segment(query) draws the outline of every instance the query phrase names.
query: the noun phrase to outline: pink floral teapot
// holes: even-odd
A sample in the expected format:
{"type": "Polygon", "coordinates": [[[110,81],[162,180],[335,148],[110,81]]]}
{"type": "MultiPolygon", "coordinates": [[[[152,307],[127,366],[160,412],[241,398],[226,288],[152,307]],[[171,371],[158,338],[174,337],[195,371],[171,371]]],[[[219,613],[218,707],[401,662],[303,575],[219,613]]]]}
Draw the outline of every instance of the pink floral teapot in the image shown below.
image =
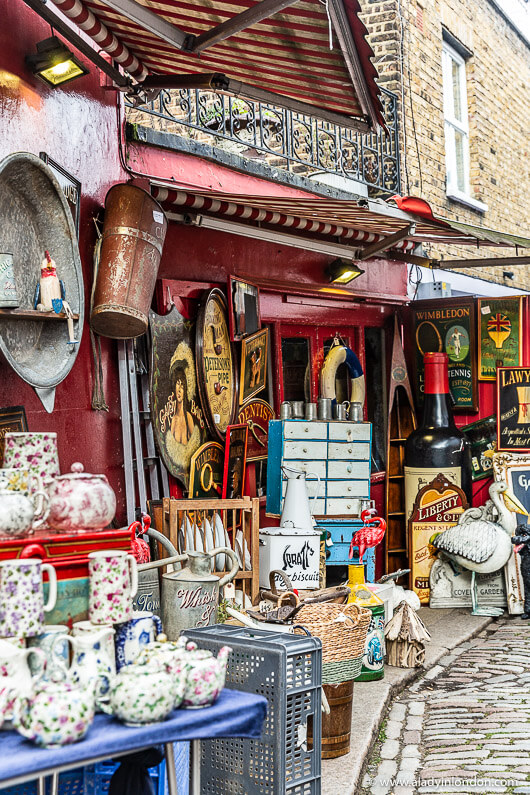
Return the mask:
{"type": "Polygon", "coordinates": [[[56,532],[89,531],[104,529],[114,518],[116,507],[116,498],[114,492],[105,476],[85,473],[82,463],[74,463],[71,468],[72,472],[55,478],[49,488],[50,500],[48,523],[56,532]]]}

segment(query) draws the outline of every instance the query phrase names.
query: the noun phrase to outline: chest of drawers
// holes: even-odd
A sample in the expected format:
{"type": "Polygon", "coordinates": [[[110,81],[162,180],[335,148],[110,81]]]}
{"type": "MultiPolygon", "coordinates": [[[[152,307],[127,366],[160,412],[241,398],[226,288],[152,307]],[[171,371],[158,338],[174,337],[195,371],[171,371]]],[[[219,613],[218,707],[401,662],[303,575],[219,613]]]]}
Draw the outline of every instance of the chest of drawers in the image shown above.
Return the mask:
{"type": "Polygon", "coordinates": [[[280,516],[288,481],[281,469],[282,465],[292,469],[305,471],[308,491],[311,501],[312,512],[315,517],[336,516],[358,516],[360,512],[360,499],[370,499],[371,423],[353,423],[338,421],[327,422],[298,420],[274,420],[269,423],[268,463],[267,472],[267,513],[280,516]]]}

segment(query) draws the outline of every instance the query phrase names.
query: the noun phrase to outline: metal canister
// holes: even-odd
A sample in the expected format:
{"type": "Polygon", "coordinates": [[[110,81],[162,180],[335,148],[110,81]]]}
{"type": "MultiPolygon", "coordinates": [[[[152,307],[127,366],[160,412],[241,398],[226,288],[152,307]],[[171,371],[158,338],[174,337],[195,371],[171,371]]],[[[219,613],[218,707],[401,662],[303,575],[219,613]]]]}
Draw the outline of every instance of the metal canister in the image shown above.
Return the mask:
{"type": "Polygon", "coordinates": [[[0,253],[0,307],[5,308],[19,307],[19,303],[16,286],[13,265],[13,255],[10,253],[0,253]]]}
{"type": "Polygon", "coordinates": [[[167,221],[163,209],[146,191],[131,184],[117,184],[111,188],[107,194],[105,205],[105,219],[95,281],[92,311],[90,321],[92,327],[97,333],[111,338],[122,339],[134,338],[146,332],[148,325],[148,314],[152,299],[167,227],[167,221]]]}
{"type": "MultiPolygon", "coordinates": [[[[138,572],[138,587],[137,592],[133,600],[133,611],[148,611],[160,616],[161,614],[160,592],[159,573],[157,568],[147,568],[138,572]]],[[[152,528],[148,528],[145,532],[149,536],[157,541],[168,551],[170,556],[177,556],[178,553],[172,542],[161,533],[152,528]]]]}

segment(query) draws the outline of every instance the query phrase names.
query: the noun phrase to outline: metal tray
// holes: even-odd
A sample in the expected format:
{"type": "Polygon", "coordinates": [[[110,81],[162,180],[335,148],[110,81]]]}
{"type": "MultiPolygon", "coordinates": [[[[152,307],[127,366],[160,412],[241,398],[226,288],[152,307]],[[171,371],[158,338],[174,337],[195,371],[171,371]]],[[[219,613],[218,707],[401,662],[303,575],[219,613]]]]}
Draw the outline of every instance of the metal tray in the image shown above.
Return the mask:
{"type": "MultiPolygon", "coordinates": [[[[14,153],[0,162],[0,252],[12,252],[19,308],[32,309],[35,288],[40,276],[40,264],[47,248],[57,264],[58,277],[65,283],[66,298],[74,314],[79,314],[79,320],[74,323],[76,339],[81,340],[84,310],[84,296],[81,264],[73,220],[63,192],[49,167],[37,157],[29,153],[14,153]]],[[[14,320],[2,315],[0,319],[0,349],[9,363],[21,378],[35,388],[53,388],[68,375],[75,361],[79,346],[68,344],[67,323],[62,320],[14,320]]]]}

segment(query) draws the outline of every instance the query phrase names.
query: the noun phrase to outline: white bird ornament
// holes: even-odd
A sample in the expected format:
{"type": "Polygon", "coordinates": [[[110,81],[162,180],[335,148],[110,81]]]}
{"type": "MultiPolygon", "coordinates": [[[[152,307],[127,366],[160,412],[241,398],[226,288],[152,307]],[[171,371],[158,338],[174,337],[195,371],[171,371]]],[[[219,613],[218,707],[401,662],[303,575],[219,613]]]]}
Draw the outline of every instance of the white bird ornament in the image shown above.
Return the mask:
{"type": "Polygon", "coordinates": [[[461,515],[458,524],[430,538],[430,544],[460,566],[472,572],[471,585],[472,615],[498,616],[503,614],[503,609],[491,607],[479,607],[476,585],[476,573],[489,574],[504,568],[512,553],[511,536],[516,525],[514,512],[528,515],[527,511],[515,496],[509,492],[505,481],[493,482],[489,489],[490,501],[482,509],[470,509],[461,515]],[[492,505],[499,516],[496,521],[492,521],[492,505]]]}

